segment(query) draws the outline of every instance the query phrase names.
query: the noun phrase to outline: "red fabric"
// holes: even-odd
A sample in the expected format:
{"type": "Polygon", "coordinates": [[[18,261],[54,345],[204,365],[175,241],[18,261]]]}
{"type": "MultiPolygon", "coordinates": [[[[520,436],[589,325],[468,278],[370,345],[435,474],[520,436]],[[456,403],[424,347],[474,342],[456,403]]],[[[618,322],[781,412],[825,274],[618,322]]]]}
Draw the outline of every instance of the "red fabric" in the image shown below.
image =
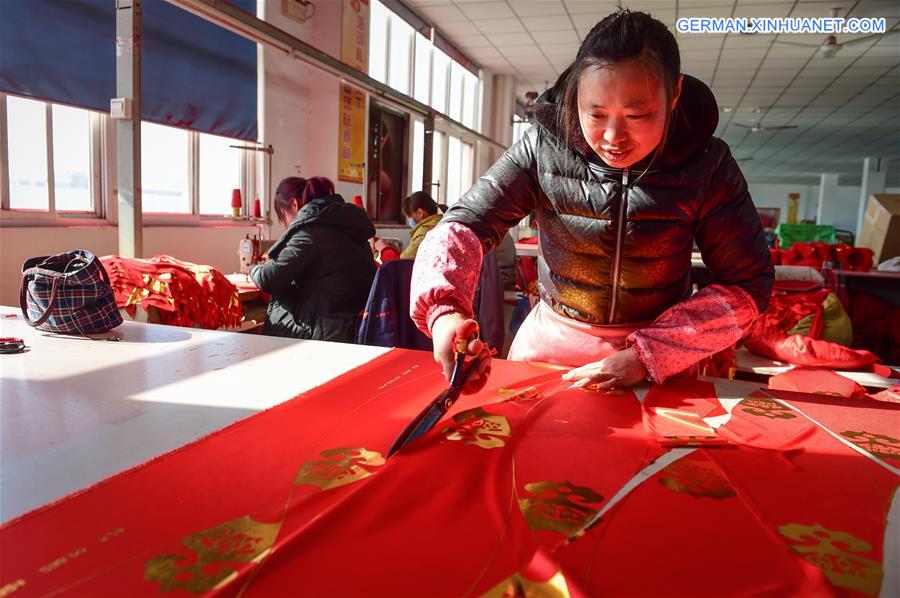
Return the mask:
{"type": "MultiPolygon", "coordinates": [[[[762,393],[753,393],[732,410],[730,420],[719,431],[733,440],[734,446],[724,449],[698,449],[676,460],[639,485],[588,534],[554,554],[566,578],[587,595],[798,596],[877,596],[886,568],[894,565],[884,555],[886,517],[897,486],[897,475],[884,467],[892,451],[900,451],[900,441],[887,436],[900,425],[900,408],[825,396],[787,393],[802,413],[762,393]],[[856,447],[885,455],[880,464],[867,458],[828,432],[847,431],[856,447]],[[809,421],[803,412],[826,424],[827,430],[809,421]]],[[[652,398],[652,405],[703,413],[708,402],[701,396],[686,402],[679,392],[667,392],[652,398]]]]}
{"type": "Polygon", "coordinates": [[[152,307],[157,309],[163,324],[214,329],[239,325],[242,318],[242,307],[238,297],[237,289],[223,274],[213,267],[184,262],[170,256],[160,255],[147,260],[105,255],[101,260],[110,277],[111,284],[115,293],[117,306],[124,309],[134,316],[136,304],[145,308],[152,307]]]}
{"type": "Polygon", "coordinates": [[[774,294],[766,311],[757,319],[744,343],[747,349],[762,356],[796,365],[825,367],[834,369],[851,370],[865,368],[878,360],[877,356],[868,351],[852,349],[820,338],[824,323],[824,301],[829,291],[824,289],[805,293],[782,293],[774,294]],[[813,321],[808,335],[787,334],[802,318],[813,314],[813,321]]]}
{"type": "Polygon", "coordinates": [[[773,389],[834,395],[849,398],[861,399],[868,397],[865,389],[854,381],[830,370],[821,368],[798,367],[788,371],[771,377],[768,382],[768,388],[773,389]]]}
{"type": "Polygon", "coordinates": [[[819,242],[795,242],[787,250],[777,249],[771,249],[770,252],[774,265],[799,265],[808,266],[821,270],[823,262],[829,261],[840,264],[843,269],[854,271],[869,271],[873,268],[874,252],[870,249],[863,247],[854,247],[844,244],[830,244],[819,242]]]}
{"type": "MultiPolygon", "coordinates": [[[[817,395],[784,394],[786,399],[854,446],[843,443],[792,408],[774,402],[736,406],[722,431],[751,419],[761,436],[753,446],[737,441],[725,449],[701,449],[677,459],[646,438],[638,401],[632,391],[591,392],[568,388],[555,369],[497,360],[491,385],[476,396],[463,397],[437,426],[385,463],[382,456],[399,430],[447,384],[429,353],[394,350],[333,381],[164,456],[0,526],[0,588],[16,587],[15,595],[159,595],[274,596],[295,593],[344,596],[482,595],[518,574],[539,584],[553,577],[557,565],[574,595],[872,595],[889,563],[883,553],[885,518],[898,478],[887,469],[900,442],[887,437],[900,425],[900,406],[817,395]],[[668,456],[674,459],[621,498],[616,495],[639,472],[668,456]],[[802,428],[806,435],[787,450],[758,450],[755,446],[781,447],[802,428]],[[601,509],[609,508],[595,527],[568,543],[601,509]],[[853,575],[836,570],[844,562],[853,575]]],[[[651,388],[644,398],[646,408],[681,410],[703,417],[728,416],[712,384],[682,380],[651,388]]]]}

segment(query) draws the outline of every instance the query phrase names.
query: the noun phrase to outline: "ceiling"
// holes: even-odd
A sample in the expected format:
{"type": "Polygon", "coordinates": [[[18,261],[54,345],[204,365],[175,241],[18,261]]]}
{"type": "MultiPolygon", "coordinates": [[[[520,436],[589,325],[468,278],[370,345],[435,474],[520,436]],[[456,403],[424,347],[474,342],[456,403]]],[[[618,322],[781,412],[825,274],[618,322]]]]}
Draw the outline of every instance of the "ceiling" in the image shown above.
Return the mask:
{"type": "MultiPolygon", "coordinates": [[[[817,47],[825,38],[824,34],[724,35],[675,32],[674,21],[684,17],[829,17],[831,8],[840,8],[839,17],[887,17],[887,30],[900,30],[900,1],[891,0],[636,0],[623,3],[625,7],[650,13],[668,25],[676,36],[682,53],[682,70],[706,82],[714,92],[722,110],[716,135],[728,142],[749,181],[817,184],[821,173],[838,173],[840,184],[858,185],[865,156],[886,160],[889,186],[900,186],[900,33],[844,47],[832,58],[823,58],[817,47]],[[765,127],[796,125],[795,129],[752,132],[736,125],[758,122],[765,127]],[[811,45],[807,47],[777,43],[775,39],[811,45]]],[[[520,100],[528,90],[541,91],[553,82],[573,59],[581,40],[595,23],[617,8],[611,0],[405,0],[406,4],[428,20],[451,41],[489,72],[514,75],[520,100]]],[[[840,43],[863,35],[838,35],[840,43]]]]}

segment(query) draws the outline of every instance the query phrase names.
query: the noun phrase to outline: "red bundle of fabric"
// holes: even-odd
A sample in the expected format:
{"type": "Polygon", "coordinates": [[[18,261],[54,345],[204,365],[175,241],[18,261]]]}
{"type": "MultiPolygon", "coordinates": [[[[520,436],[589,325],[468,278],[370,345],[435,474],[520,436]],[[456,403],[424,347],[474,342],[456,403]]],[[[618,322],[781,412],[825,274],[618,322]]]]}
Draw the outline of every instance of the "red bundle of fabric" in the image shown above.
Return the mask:
{"type": "Polygon", "coordinates": [[[873,268],[874,262],[874,253],[871,249],[863,247],[854,247],[844,244],[837,244],[832,247],[832,255],[834,260],[842,265],[844,270],[868,272],[873,268]]]}
{"type": "Polygon", "coordinates": [[[164,255],[147,260],[105,255],[101,260],[109,275],[118,306],[134,318],[137,305],[156,308],[162,324],[210,329],[239,325],[243,316],[237,289],[222,273],[210,266],[192,264],[164,255]]]}
{"type": "Polygon", "coordinates": [[[824,302],[829,290],[821,290],[805,293],[786,293],[773,295],[768,308],[756,321],[744,343],[745,347],[752,352],[772,359],[797,365],[826,367],[835,369],[852,370],[866,368],[877,361],[877,356],[868,351],[852,349],[820,338],[824,324],[824,302]],[[804,317],[814,316],[808,334],[787,334],[804,317]]]}
{"type": "Polygon", "coordinates": [[[868,271],[872,269],[874,261],[874,254],[872,250],[864,247],[854,247],[844,244],[836,244],[832,245],[820,242],[795,242],[786,251],[778,248],[770,249],[770,253],[773,263],[777,265],[794,265],[809,266],[821,270],[823,262],[831,261],[840,264],[845,270],[856,271],[868,271]]]}

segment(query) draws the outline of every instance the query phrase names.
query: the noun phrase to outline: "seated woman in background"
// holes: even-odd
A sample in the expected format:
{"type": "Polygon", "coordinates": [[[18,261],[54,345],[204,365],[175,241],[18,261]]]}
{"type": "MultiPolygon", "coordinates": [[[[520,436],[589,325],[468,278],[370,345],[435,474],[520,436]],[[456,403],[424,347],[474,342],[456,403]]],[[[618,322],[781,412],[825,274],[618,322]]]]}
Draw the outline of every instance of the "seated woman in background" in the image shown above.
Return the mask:
{"type": "Polygon", "coordinates": [[[403,205],[403,211],[408,219],[408,223],[412,229],[410,244],[401,252],[400,259],[415,259],[419,245],[426,234],[432,230],[441,220],[442,214],[438,212],[439,207],[442,212],[446,211],[447,206],[435,202],[428,193],[418,191],[405,198],[403,205]]]}
{"type": "Polygon", "coordinates": [[[375,229],[365,210],[346,202],[335,192],[333,183],[325,177],[315,177],[308,180],[296,176],[282,180],[276,191],[274,207],[279,219],[288,228],[269,251],[269,261],[253,268],[249,275],[259,288],[272,295],[267,311],[264,334],[305,339],[354,342],[357,316],[365,305],[376,269],[368,239],[375,235],[375,229]]]}

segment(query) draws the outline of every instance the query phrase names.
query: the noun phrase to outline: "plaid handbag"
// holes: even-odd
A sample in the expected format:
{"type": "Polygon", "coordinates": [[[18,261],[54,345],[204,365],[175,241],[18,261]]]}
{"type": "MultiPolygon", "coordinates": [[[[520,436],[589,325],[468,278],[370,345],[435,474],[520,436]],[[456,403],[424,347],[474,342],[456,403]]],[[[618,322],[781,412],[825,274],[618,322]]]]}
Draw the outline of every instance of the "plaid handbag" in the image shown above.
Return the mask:
{"type": "Polygon", "coordinates": [[[80,249],[49,256],[30,258],[23,264],[20,303],[25,321],[30,325],[44,331],[67,334],[89,334],[105,332],[121,324],[124,320],[118,310],[108,275],[101,263],[90,251],[80,249]]]}

